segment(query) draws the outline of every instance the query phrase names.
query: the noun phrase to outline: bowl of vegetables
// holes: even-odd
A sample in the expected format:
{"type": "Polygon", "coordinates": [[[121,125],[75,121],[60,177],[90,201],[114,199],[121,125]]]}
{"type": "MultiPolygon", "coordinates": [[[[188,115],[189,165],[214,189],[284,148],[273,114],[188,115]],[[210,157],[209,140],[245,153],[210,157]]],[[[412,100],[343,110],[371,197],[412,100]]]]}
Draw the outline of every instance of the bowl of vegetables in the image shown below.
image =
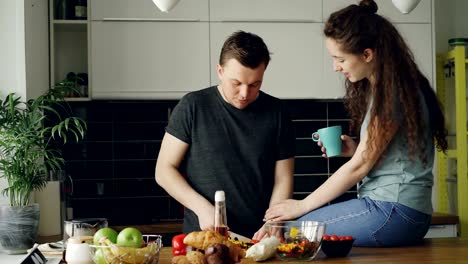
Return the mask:
{"type": "Polygon", "coordinates": [[[271,236],[275,236],[279,238],[280,242],[276,249],[276,257],[282,260],[307,261],[315,258],[320,249],[323,236],[325,233],[325,224],[321,222],[311,221],[279,221],[277,222],[271,222],[266,224],[266,232],[271,236]]]}

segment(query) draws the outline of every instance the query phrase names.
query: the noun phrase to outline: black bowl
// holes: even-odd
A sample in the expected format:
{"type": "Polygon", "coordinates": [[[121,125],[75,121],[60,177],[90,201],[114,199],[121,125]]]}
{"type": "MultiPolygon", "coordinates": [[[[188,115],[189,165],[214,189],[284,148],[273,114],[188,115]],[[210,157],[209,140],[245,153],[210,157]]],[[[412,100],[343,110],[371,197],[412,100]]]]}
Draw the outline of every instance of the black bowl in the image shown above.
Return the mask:
{"type": "Polygon", "coordinates": [[[336,241],[326,240],[322,240],[321,249],[327,257],[344,257],[348,255],[351,250],[352,246],[354,242],[354,238],[353,240],[344,240],[336,241]]]}

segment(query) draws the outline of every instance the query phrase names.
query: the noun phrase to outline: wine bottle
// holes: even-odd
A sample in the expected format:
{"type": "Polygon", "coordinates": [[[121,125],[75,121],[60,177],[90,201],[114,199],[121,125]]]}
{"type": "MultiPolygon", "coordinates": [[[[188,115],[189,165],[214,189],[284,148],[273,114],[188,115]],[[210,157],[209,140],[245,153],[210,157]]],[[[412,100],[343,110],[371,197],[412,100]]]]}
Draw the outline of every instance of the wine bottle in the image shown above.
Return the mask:
{"type": "Polygon", "coordinates": [[[226,212],[225,194],[224,191],[216,191],[215,194],[215,212],[214,227],[215,231],[221,234],[227,238],[228,236],[228,230],[226,212]]]}
{"type": "Polygon", "coordinates": [[[86,19],[87,17],[87,1],[85,0],[75,0],[74,11],[74,15],[75,19],[86,19]]]}
{"type": "Polygon", "coordinates": [[[56,10],[56,15],[55,19],[60,20],[64,20],[71,19],[70,12],[70,4],[69,0],[59,0],[57,1],[56,10]]]}

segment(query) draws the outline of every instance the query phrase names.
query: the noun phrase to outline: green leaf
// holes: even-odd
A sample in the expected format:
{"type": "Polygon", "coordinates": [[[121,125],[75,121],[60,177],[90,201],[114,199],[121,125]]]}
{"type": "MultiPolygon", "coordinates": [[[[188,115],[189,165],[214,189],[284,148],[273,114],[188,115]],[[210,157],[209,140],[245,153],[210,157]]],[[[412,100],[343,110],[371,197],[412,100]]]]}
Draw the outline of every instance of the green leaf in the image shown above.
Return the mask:
{"type": "Polygon", "coordinates": [[[23,206],[30,202],[29,198],[32,191],[39,190],[45,187],[47,180],[46,176],[49,170],[61,170],[64,165],[59,143],[67,144],[67,130],[71,133],[77,141],[84,137],[86,129],[86,122],[79,118],[73,116],[71,109],[63,99],[63,90],[59,88],[52,88],[47,93],[23,102],[20,97],[13,93],[8,94],[5,98],[0,99],[0,172],[0,178],[6,179],[7,185],[2,187],[1,193],[9,197],[10,205],[23,206]],[[54,139],[61,139],[62,141],[51,144],[54,139]]]}

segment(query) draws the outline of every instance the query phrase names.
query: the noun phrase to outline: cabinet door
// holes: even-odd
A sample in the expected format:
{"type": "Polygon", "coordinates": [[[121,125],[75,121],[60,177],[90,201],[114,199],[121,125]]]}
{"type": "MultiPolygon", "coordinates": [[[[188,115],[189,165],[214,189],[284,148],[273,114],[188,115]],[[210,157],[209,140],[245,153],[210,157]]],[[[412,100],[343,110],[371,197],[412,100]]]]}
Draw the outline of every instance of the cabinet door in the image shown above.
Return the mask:
{"type": "Polygon", "coordinates": [[[219,60],[219,53],[226,38],[235,31],[242,30],[254,33],[262,37],[270,50],[272,59],[265,73],[262,90],[271,95],[281,98],[321,98],[330,96],[327,91],[324,91],[320,85],[322,76],[322,60],[323,42],[321,36],[321,24],[314,23],[229,23],[211,23],[211,54],[212,84],[219,83],[215,70],[215,66],[219,60]]]}
{"type": "Polygon", "coordinates": [[[179,98],[186,93],[192,90],[197,90],[208,86],[210,81],[209,74],[209,26],[207,22],[92,22],[91,52],[92,68],[92,97],[97,98],[158,99],[179,98]]]}
{"type": "Polygon", "coordinates": [[[309,21],[320,22],[322,17],[322,0],[290,0],[288,1],[280,0],[210,0],[210,17],[211,21],[305,21],[309,21]]]}
{"type": "MultiPolygon", "coordinates": [[[[433,55],[431,24],[397,24],[396,27],[405,40],[407,44],[414,54],[415,60],[423,74],[427,77],[429,81],[433,84],[433,55]]],[[[344,85],[345,77],[340,73],[334,72],[332,63],[332,59],[324,47],[324,79],[323,83],[326,88],[334,91],[338,94],[341,92],[344,96],[344,85]]],[[[394,55],[398,57],[398,54],[394,55]]]]}
{"type": "Polygon", "coordinates": [[[193,20],[208,21],[208,0],[192,0],[180,1],[171,11],[167,13],[160,11],[156,5],[150,0],[91,0],[91,16],[92,20],[116,20],[120,19],[127,20],[152,19],[158,19],[162,20],[166,19],[185,20],[193,20]]]}
{"type": "Polygon", "coordinates": [[[433,63],[435,59],[434,56],[434,51],[432,43],[432,31],[431,24],[397,24],[396,27],[402,36],[413,53],[416,63],[421,71],[428,79],[433,86],[433,63]]]}
{"type": "MultiPolygon", "coordinates": [[[[394,23],[431,23],[432,12],[431,5],[431,0],[421,0],[420,2],[412,12],[408,14],[402,14],[393,4],[391,0],[375,0],[378,6],[378,11],[377,13],[387,18],[394,23]]],[[[327,0],[323,2],[323,20],[326,21],[330,15],[332,13],[340,9],[352,4],[356,4],[360,1],[352,0],[327,0]]]]}

